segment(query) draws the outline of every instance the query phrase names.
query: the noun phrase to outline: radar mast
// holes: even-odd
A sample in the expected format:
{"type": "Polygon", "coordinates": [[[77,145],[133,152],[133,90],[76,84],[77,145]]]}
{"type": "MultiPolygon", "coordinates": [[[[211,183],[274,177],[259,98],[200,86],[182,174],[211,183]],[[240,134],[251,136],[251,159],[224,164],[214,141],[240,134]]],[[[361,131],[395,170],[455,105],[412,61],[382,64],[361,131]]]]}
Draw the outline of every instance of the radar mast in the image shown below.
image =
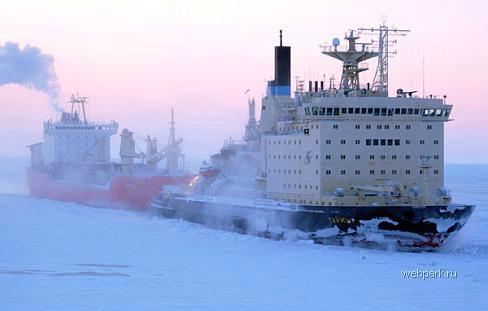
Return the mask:
{"type": "Polygon", "coordinates": [[[368,43],[356,43],[356,39],[360,39],[356,31],[351,30],[348,35],[346,32],[345,38],[348,42],[348,49],[344,51],[338,51],[336,47],[340,44],[338,39],[333,39],[334,47],[324,47],[323,54],[324,54],[342,61],[343,65],[342,75],[340,85],[340,89],[344,90],[346,94],[350,91],[360,89],[359,78],[359,73],[368,69],[364,67],[360,69],[359,63],[368,59],[378,56],[378,52],[369,51],[366,47],[368,43]],[[357,44],[362,46],[361,50],[356,49],[357,44]]]}

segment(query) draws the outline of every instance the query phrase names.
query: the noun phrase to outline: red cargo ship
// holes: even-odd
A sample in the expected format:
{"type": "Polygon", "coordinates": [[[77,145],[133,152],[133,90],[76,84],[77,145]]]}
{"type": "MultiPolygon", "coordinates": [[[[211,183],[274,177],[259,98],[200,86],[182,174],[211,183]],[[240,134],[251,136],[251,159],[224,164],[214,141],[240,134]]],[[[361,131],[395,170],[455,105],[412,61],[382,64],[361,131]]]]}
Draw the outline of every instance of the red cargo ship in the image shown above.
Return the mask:
{"type": "Polygon", "coordinates": [[[158,194],[164,186],[186,186],[194,176],[184,171],[184,157],[181,151],[181,139],[175,140],[174,114],[172,110],[170,135],[168,145],[158,150],[157,139],[145,138],[146,151],[137,153],[134,133],[124,129],[121,134],[120,153],[120,163],[110,162],[110,137],[118,132],[118,124],[113,121],[106,123],[98,123],[87,121],[85,112],[86,97],[71,97],[71,111],[62,113],[59,121],[48,121],[44,123],[44,142],[30,145],[31,155],[31,165],[27,170],[28,185],[31,196],[105,207],[144,210],[158,194]],[[165,160],[166,168],[159,168],[158,164],[165,160]],[[137,159],[138,163],[133,162],[137,159]]]}

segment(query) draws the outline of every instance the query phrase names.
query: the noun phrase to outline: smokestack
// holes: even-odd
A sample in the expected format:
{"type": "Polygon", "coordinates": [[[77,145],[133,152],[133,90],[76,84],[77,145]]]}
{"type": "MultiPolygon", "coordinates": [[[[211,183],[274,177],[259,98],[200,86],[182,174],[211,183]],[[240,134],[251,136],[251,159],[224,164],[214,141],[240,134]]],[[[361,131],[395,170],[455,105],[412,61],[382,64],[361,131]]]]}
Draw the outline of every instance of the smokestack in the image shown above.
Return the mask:
{"type": "Polygon", "coordinates": [[[12,83],[40,91],[48,95],[50,104],[53,109],[59,112],[63,111],[59,105],[58,94],[59,96],[59,87],[53,65],[54,61],[52,56],[42,53],[40,49],[27,45],[21,49],[17,43],[7,42],[4,46],[0,46],[0,86],[12,83]]]}
{"type": "Polygon", "coordinates": [[[323,91],[324,89],[324,81],[320,81],[320,91],[323,91]]]}
{"type": "Polygon", "coordinates": [[[313,86],[313,81],[309,81],[309,92],[312,92],[313,86]]]}
{"type": "Polygon", "coordinates": [[[315,81],[315,92],[318,92],[318,81],[315,81]]]}
{"type": "Polygon", "coordinates": [[[282,46],[282,30],[280,30],[280,45],[275,47],[275,77],[273,81],[269,81],[268,84],[269,90],[271,95],[276,96],[290,96],[291,92],[290,84],[291,82],[290,68],[291,60],[291,48],[288,46],[282,46]]]}

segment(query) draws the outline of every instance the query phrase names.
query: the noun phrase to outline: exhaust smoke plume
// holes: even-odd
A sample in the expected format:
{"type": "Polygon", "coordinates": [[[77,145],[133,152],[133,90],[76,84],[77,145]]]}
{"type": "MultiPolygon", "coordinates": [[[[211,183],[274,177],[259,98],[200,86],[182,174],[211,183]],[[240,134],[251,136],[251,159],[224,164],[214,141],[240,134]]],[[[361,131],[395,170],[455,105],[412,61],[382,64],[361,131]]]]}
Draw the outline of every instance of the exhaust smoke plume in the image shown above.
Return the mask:
{"type": "Polygon", "coordinates": [[[42,53],[40,49],[27,45],[22,50],[17,43],[8,42],[0,47],[0,86],[12,83],[43,92],[49,97],[49,103],[52,108],[58,112],[63,111],[59,104],[59,86],[53,65],[54,61],[54,57],[42,53]]]}

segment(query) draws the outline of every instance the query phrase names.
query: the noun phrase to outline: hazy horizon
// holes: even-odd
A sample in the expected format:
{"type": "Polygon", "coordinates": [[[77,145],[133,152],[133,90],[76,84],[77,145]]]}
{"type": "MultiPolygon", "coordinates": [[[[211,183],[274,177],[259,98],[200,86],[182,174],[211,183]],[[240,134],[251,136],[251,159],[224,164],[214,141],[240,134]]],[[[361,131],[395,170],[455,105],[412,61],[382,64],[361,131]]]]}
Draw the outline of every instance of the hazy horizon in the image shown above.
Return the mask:
{"type": "MultiPolygon", "coordinates": [[[[430,2],[410,1],[408,8],[396,1],[354,2],[328,3],[313,1],[302,4],[281,1],[234,3],[223,1],[171,1],[113,2],[77,1],[61,2],[31,1],[22,2],[6,1],[0,10],[0,45],[10,42],[36,47],[54,58],[54,66],[60,87],[60,97],[64,103],[73,92],[90,98],[88,113],[90,120],[118,120],[120,129],[127,128],[141,135],[158,136],[164,143],[169,133],[170,107],[175,108],[177,136],[184,139],[183,149],[187,159],[201,160],[218,151],[225,138],[242,138],[247,115],[247,98],[252,95],[259,102],[265,91],[266,81],[273,79],[273,48],[278,42],[278,29],[284,30],[284,44],[292,46],[292,75],[307,80],[329,79],[333,75],[340,78],[340,63],[321,54],[319,44],[330,43],[335,36],[343,40],[344,32],[353,28],[378,26],[385,14],[389,25],[412,30],[406,37],[399,37],[394,50],[399,52],[390,61],[390,95],[400,88],[417,91],[422,96],[422,62],[425,62],[425,95],[447,96],[447,102],[455,105],[452,115],[455,121],[446,123],[445,163],[487,163],[484,124],[488,118],[481,95],[488,66],[484,60],[484,51],[488,46],[488,40],[484,33],[486,23],[483,13],[488,6],[484,2],[434,1],[430,2]]],[[[49,107],[47,96],[41,92],[12,84],[0,86],[2,109],[0,116],[0,156],[28,157],[28,150],[25,146],[42,140],[42,121],[56,117],[56,112],[49,107]]],[[[369,61],[370,70],[362,76],[362,84],[371,81],[377,61],[369,61]]],[[[113,149],[111,155],[116,156],[119,150],[113,149]]]]}

